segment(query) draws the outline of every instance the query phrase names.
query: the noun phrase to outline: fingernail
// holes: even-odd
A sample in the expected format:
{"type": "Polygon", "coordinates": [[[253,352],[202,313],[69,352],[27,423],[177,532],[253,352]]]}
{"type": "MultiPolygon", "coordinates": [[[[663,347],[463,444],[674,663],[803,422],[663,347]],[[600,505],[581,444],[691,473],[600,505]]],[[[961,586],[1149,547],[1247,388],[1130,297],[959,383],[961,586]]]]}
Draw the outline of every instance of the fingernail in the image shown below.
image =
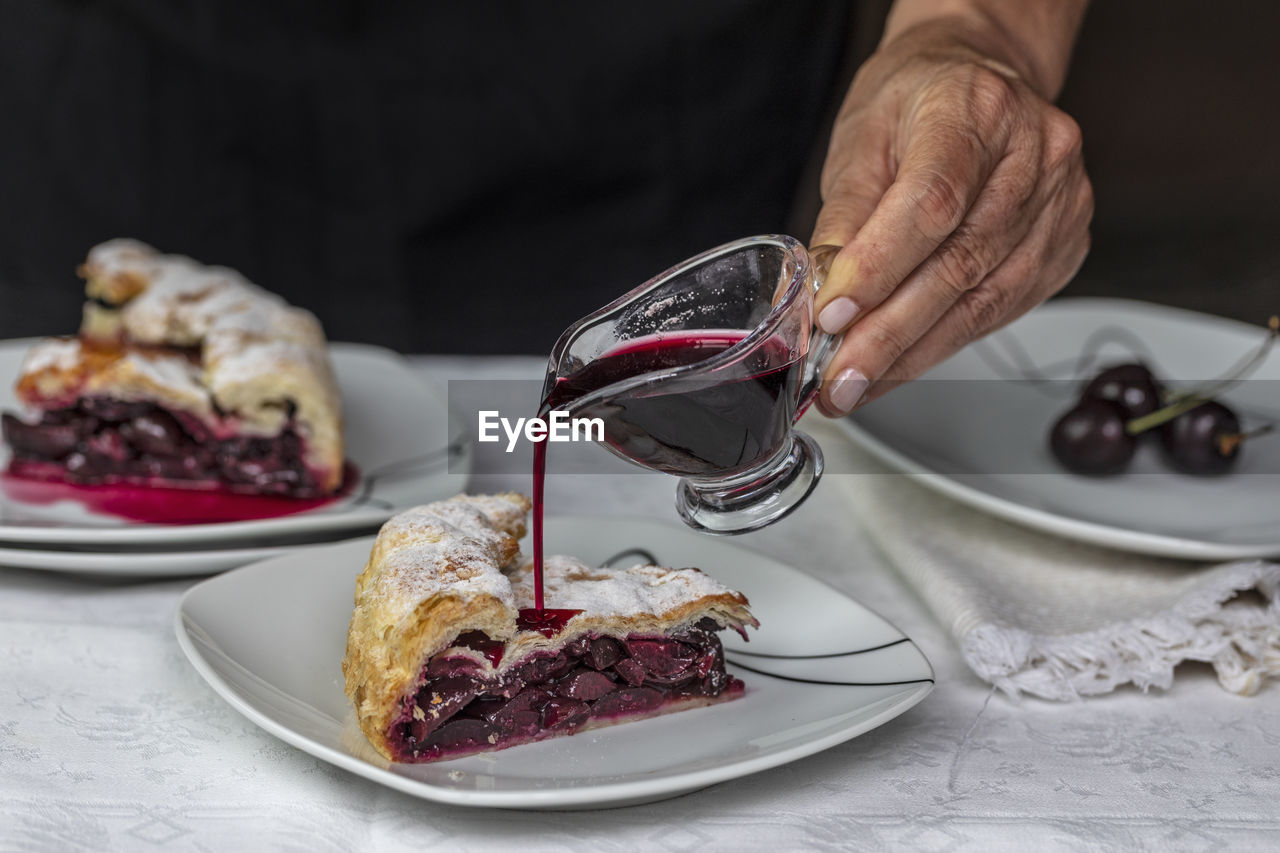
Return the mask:
{"type": "Polygon", "coordinates": [[[845,328],[854,318],[860,310],[857,304],[851,299],[847,297],[838,297],[823,308],[818,317],[818,324],[822,331],[828,334],[836,334],[845,328]]]}
{"type": "Polygon", "coordinates": [[[839,373],[832,381],[832,385],[828,398],[833,408],[842,413],[847,413],[858,403],[868,387],[868,380],[861,372],[854,368],[847,368],[839,373]]]}

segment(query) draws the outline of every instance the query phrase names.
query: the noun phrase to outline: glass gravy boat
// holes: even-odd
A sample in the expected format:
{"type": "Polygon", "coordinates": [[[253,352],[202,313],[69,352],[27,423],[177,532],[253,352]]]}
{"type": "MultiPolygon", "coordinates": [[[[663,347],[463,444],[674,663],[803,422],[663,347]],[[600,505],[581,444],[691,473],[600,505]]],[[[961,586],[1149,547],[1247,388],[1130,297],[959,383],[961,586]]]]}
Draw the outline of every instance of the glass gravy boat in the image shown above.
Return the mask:
{"type": "Polygon", "coordinates": [[[824,467],[818,443],[793,427],[819,389],[822,373],[838,340],[819,331],[813,321],[813,298],[834,248],[824,247],[816,260],[799,241],[787,236],[761,235],[726,243],[677,265],[567,328],[553,348],[544,385],[542,413],[558,409],[574,417],[601,418],[606,449],[644,468],[681,476],[676,503],[681,518],[693,528],[720,534],[742,533],[766,526],[795,509],[815,488],[824,467]]]}

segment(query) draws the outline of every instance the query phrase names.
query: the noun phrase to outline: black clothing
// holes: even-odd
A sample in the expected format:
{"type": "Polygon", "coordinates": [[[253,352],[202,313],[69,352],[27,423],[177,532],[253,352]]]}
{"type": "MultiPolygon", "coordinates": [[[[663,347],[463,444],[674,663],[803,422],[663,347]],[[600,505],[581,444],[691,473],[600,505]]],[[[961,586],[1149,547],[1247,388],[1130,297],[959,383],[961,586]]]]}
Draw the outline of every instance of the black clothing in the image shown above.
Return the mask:
{"type": "Polygon", "coordinates": [[[347,0],[0,0],[0,211],[0,337],[70,332],[77,322],[81,291],[72,271],[92,243],[127,235],[208,263],[225,264],[319,315],[331,339],[369,341],[412,352],[545,352],[565,325],[689,254],[735,237],[784,229],[797,180],[833,91],[848,31],[847,4],[821,1],[709,0],[628,4],[573,2],[430,3],[347,0]]]}

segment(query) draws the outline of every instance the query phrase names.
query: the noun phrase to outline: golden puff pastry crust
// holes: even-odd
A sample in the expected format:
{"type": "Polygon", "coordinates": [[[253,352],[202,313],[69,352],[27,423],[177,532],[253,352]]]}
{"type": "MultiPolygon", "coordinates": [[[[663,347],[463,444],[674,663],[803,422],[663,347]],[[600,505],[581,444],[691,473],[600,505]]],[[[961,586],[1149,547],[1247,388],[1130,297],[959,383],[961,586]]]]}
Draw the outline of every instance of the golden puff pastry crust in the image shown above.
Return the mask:
{"type": "MultiPolygon", "coordinates": [[[[460,496],[403,512],[385,523],[359,576],[342,670],[360,729],[383,756],[395,760],[431,760],[448,754],[407,755],[401,727],[436,713],[429,700],[415,702],[431,684],[423,681],[429,667],[445,658],[453,665],[461,664],[484,700],[495,685],[511,685],[532,661],[560,659],[565,649],[583,648],[602,637],[619,639],[618,649],[641,638],[679,636],[710,624],[739,630],[756,625],[745,598],[698,570],[640,566],[625,568],[592,568],[571,557],[549,557],[544,565],[546,605],[571,614],[552,631],[524,627],[520,611],[533,612],[532,564],[521,558],[517,541],[524,533],[529,500],[518,493],[487,496],[460,496]],[[479,645],[468,639],[484,635],[479,645]]],[[[715,702],[720,695],[692,695],[687,689],[656,713],[715,702]]],[[[585,719],[562,734],[610,722],[585,719]]],[[[623,691],[643,685],[643,674],[634,682],[615,685],[623,691]]],[[[490,733],[489,749],[512,745],[495,741],[490,733]]],[[[514,741],[541,739],[543,733],[514,741]]]]}
{"type": "Polygon", "coordinates": [[[326,493],[342,484],[344,455],[340,397],[320,323],[309,312],[291,306],[227,268],[202,265],[184,256],[166,255],[136,240],[116,239],[94,247],[80,268],[88,295],[78,339],[49,339],[34,346],[25,360],[17,385],[18,400],[37,411],[70,405],[84,396],[100,396],[125,401],[144,401],[200,421],[212,436],[272,437],[289,427],[301,438],[305,463],[326,493]]]}

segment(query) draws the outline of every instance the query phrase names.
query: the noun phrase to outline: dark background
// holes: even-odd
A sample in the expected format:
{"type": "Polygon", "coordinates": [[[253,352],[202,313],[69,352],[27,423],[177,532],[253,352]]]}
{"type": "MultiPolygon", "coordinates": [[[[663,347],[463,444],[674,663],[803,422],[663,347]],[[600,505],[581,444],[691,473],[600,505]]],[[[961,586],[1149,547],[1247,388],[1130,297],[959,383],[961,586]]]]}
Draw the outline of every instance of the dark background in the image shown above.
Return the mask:
{"type": "MultiPolygon", "coordinates": [[[[854,66],[874,46],[888,2],[856,3],[850,20],[842,3],[745,0],[601,7],[594,3],[270,2],[239,4],[199,0],[0,0],[0,337],[72,332],[77,322],[81,288],[72,271],[90,244],[114,236],[136,236],[164,249],[231,266],[319,315],[333,339],[366,340],[416,352],[545,352],[564,325],[685,256],[736,236],[780,229],[807,238],[816,209],[814,189],[829,117],[854,66]]],[[[1082,124],[1097,201],[1093,253],[1065,294],[1131,296],[1259,322],[1280,309],[1280,163],[1275,156],[1280,120],[1279,6],[1261,1],[1218,4],[1101,0],[1089,11],[1062,104],[1082,124]]]]}
{"type": "Polygon", "coordinates": [[[1204,3],[1101,0],[1090,8],[1061,105],[1079,120],[1085,135],[1086,159],[1097,196],[1092,255],[1064,295],[1125,295],[1260,323],[1280,310],[1280,55],[1275,43],[1280,27],[1280,4],[1261,2],[1204,3]]]}

